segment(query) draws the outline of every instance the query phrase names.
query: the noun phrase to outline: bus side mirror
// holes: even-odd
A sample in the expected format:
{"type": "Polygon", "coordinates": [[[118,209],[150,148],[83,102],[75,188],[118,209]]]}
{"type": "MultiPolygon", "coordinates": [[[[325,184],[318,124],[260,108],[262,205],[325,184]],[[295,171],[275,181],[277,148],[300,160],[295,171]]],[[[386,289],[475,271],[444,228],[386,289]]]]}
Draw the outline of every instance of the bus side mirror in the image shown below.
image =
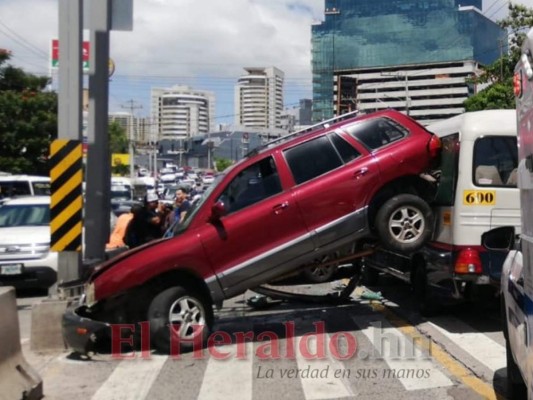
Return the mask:
{"type": "Polygon", "coordinates": [[[501,251],[505,252],[510,250],[514,247],[515,243],[515,228],[511,226],[505,226],[496,228],[482,234],[481,242],[484,248],[488,250],[495,251],[501,251]]]}

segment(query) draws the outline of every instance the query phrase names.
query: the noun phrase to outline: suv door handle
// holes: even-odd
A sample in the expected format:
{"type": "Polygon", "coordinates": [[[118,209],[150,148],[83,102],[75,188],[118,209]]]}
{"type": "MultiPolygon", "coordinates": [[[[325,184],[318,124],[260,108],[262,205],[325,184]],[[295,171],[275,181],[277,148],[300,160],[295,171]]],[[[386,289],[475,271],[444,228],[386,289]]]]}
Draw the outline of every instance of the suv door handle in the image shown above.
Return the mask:
{"type": "Polygon", "coordinates": [[[281,213],[284,209],[288,208],[289,204],[288,202],[283,202],[283,203],[276,205],[273,208],[274,212],[276,215],[281,213]]]}
{"type": "Polygon", "coordinates": [[[356,170],[353,175],[356,178],[358,178],[365,175],[368,171],[368,169],[367,167],[363,167],[363,168],[356,170]]]}

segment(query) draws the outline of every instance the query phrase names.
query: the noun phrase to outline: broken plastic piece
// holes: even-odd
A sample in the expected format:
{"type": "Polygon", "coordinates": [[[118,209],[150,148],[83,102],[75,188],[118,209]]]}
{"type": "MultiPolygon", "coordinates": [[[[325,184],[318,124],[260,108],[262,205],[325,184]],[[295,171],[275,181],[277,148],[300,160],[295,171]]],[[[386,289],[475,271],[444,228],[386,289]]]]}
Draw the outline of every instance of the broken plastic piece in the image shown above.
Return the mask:
{"type": "Polygon", "coordinates": [[[381,292],[375,292],[367,290],[368,291],[363,292],[360,297],[363,299],[370,300],[383,300],[383,296],[382,296],[381,292]]]}

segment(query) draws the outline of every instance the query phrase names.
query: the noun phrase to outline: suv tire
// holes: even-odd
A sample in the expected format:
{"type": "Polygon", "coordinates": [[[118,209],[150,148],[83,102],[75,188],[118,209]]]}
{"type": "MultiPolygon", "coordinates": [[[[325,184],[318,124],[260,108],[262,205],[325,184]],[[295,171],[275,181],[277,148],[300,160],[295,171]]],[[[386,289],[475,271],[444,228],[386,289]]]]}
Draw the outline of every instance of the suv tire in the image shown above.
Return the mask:
{"type": "Polygon", "coordinates": [[[307,267],[303,272],[304,280],[311,283],[322,283],[326,282],[330,280],[337,270],[337,267],[334,265],[326,266],[322,266],[316,265],[318,266],[307,267]]]}
{"type": "Polygon", "coordinates": [[[500,293],[500,307],[502,320],[504,321],[503,326],[503,331],[506,347],[506,358],[507,380],[507,398],[512,399],[527,399],[527,387],[524,381],[518,366],[515,362],[509,340],[508,328],[507,321],[505,301],[503,293],[500,293]]]}
{"type": "Polygon", "coordinates": [[[375,226],[379,239],[385,247],[391,250],[404,253],[412,252],[419,249],[431,238],[434,218],[430,206],[421,198],[415,195],[409,194],[401,194],[393,197],[386,201],[379,210],[376,216],[375,226]]]}
{"type": "Polygon", "coordinates": [[[195,291],[176,286],[167,289],[158,294],[152,301],[148,310],[148,315],[152,345],[162,353],[169,354],[173,351],[187,352],[193,350],[199,343],[203,346],[207,340],[213,321],[213,312],[211,304],[195,291]],[[172,349],[172,342],[179,343],[179,348],[172,349]],[[177,329],[182,330],[178,334],[177,329]]]}
{"type": "Polygon", "coordinates": [[[340,257],[340,254],[337,252],[331,255],[326,255],[320,258],[315,260],[312,265],[308,267],[303,270],[303,276],[306,281],[313,283],[323,283],[329,281],[337,271],[338,263],[335,263],[324,266],[320,264],[322,264],[330,262],[335,259],[340,257]]]}

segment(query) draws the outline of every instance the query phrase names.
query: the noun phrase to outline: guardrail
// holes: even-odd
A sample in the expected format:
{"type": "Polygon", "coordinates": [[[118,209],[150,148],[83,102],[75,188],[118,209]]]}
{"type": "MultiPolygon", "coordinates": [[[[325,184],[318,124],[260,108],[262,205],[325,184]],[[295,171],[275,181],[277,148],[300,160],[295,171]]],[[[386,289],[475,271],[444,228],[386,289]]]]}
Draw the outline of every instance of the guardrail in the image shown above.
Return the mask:
{"type": "Polygon", "coordinates": [[[15,291],[13,287],[0,287],[0,315],[2,319],[0,326],[0,400],[25,399],[31,400],[36,399],[41,399],[43,396],[43,388],[42,379],[34,369],[27,363],[22,354],[20,339],[20,334],[15,291]]]}

